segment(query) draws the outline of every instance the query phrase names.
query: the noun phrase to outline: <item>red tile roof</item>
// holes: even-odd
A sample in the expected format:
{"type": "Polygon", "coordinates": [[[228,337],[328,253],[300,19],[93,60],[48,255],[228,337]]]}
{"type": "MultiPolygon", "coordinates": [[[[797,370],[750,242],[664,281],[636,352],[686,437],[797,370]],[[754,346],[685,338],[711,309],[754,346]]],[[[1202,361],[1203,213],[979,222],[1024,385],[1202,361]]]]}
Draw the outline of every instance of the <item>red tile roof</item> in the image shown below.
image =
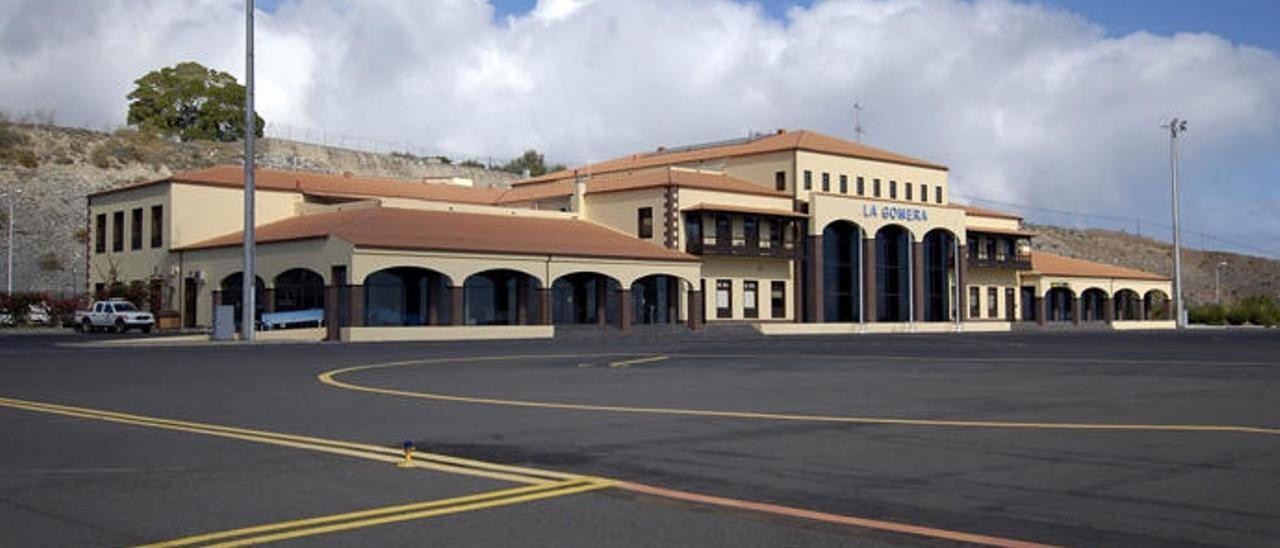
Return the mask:
{"type": "MultiPolygon", "coordinates": [[[[808,130],[784,131],[747,141],[733,142],[689,150],[685,149],[661,150],[651,153],[631,155],[578,168],[579,173],[589,171],[593,174],[598,174],[696,162],[713,159],[802,150],[906,165],[930,169],[947,170],[946,166],[864,145],[847,141],[808,130]]],[[[516,186],[573,177],[573,170],[566,170],[535,178],[514,182],[516,186]]]]}
{"type": "MultiPolygon", "coordinates": [[[[260,244],[329,237],[337,237],[359,247],[418,250],[501,253],[525,255],[554,255],[674,261],[698,261],[696,257],[648,243],[593,223],[579,220],[373,207],[368,207],[295,217],[257,227],[256,238],[260,244]]],[[[237,232],[179,248],[183,251],[242,245],[243,233],[237,232]]]]}
{"type": "Polygon", "coordinates": [[[1086,277],[1127,279],[1161,281],[1169,281],[1167,277],[1138,270],[1092,262],[1080,259],[1070,258],[1037,251],[1032,251],[1032,272],[1036,274],[1071,277],[1086,277]]]}
{"type": "MultiPolygon", "coordinates": [[[[789,194],[774,189],[722,174],[676,169],[659,169],[641,171],[593,175],[587,181],[586,194],[593,194],[675,186],[742,194],[747,194],[790,198],[789,194]]],[[[520,185],[504,192],[497,203],[515,203],[573,195],[573,179],[520,185]]]]}

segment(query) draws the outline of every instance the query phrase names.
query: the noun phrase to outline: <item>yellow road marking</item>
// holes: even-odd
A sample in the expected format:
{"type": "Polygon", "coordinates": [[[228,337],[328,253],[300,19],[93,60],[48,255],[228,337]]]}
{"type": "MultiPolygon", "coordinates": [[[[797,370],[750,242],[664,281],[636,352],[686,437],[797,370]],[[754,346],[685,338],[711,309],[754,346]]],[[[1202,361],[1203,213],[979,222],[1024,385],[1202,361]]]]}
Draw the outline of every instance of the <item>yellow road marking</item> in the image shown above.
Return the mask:
{"type": "Polygon", "coordinates": [[[1280,435],[1280,428],[1233,425],[1111,423],[996,421],[813,415],[735,411],[565,403],[463,396],[370,387],[337,380],[337,376],[355,372],[411,365],[427,365],[462,362],[511,360],[533,358],[581,358],[577,355],[524,356],[448,358],[403,361],[348,367],[322,372],[317,378],[322,383],[339,388],[370,393],[440,401],[532,408],[624,413],[673,415],[759,420],[936,427],[1035,429],[1066,430],[1191,432],[1224,432],[1271,435],[1280,435]]]}
{"type": "Polygon", "coordinates": [[[611,487],[615,482],[595,480],[567,480],[561,482],[478,493],[464,496],[377,508],[339,514],[300,519],[191,536],[144,546],[140,548],[174,548],[268,533],[269,535],[240,539],[216,545],[223,546],[241,546],[370,526],[505,505],[611,487]]]}
{"type": "MultiPolygon", "coordinates": [[[[39,412],[201,434],[253,442],[329,453],[390,463],[399,463],[403,461],[402,451],[388,447],[295,435],[159,418],[0,397],[0,406],[39,412]]],[[[515,466],[504,465],[431,453],[416,452],[413,466],[442,472],[475,476],[527,484],[544,484],[559,480],[581,478],[575,475],[515,466]]]]}
{"type": "Polygon", "coordinates": [[[668,360],[670,356],[661,355],[649,357],[632,359],[612,362],[609,365],[610,368],[624,368],[629,367],[632,365],[668,360]]]}

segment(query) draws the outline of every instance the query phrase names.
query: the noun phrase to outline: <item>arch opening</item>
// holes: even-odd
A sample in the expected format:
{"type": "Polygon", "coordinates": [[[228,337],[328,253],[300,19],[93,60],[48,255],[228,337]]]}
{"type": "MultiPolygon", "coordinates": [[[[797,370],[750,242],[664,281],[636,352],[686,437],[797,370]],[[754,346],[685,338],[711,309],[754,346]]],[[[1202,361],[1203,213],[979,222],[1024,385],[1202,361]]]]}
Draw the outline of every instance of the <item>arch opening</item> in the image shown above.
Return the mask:
{"type": "Polygon", "coordinates": [[[1081,322],[1100,322],[1106,320],[1107,295],[1103,290],[1096,288],[1091,288],[1082,292],[1080,297],[1081,317],[1081,322]]]}
{"type": "Polygon", "coordinates": [[[1045,299],[1046,319],[1050,322],[1068,322],[1072,321],[1075,298],[1074,292],[1067,288],[1058,287],[1050,289],[1046,294],[1045,299]]]}
{"type": "Polygon", "coordinates": [[[631,284],[632,317],[635,324],[679,324],[679,310],[681,280],[674,276],[662,274],[655,274],[640,278],[631,284]]]}
{"type": "Polygon", "coordinates": [[[539,280],[526,273],[507,269],[495,269],[477,273],[467,277],[464,283],[464,311],[466,325],[531,325],[538,316],[540,311],[538,299],[533,298],[540,286],[539,280]]]}
{"type": "Polygon", "coordinates": [[[447,288],[450,281],[447,276],[436,271],[417,267],[395,267],[372,272],[364,279],[364,326],[404,326],[445,325],[450,324],[451,296],[447,288]]]}
{"type": "Polygon", "coordinates": [[[273,303],[275,312],[282,312],[323,309],[325,302],[325,282],[321,275],[311,270],[304,268],[294,268],[280,274],[275,278],[273,303]]]}
{"type": "Polygon", "coordinates": [[[1115,321],[1132,321],[1140,319],[1143,315],[1142,306],[1143,301],[1135,291],[1128,289],[1123,289],[1116,292],[1113,299],[1114,317],[1115,321]]]}
{"type": "Polygon", "coordinates": [[[827,322],[856,322],[862,319],[862,296],[861,278],[863,271],[861,248],[864,231],[857,225],[847,221],[837,221],[827,225],[823,232],[823,319],[827,322]]]}
{"type": "MultiPolygon", "coordinates": [[[[234,307],[234,319],[237,331],[241,329],[242,324],[243,296],[243,275],[239,271],[227,276],[220,281],[221,299],[221,305],[230,305],[234,307]]],[[[261,277],[255,276],[254,309],[254,315],[255,323],[261,319],[261,315],[265,308],[265,284],[261,277]]]]}
{"type": "Polygon", "coordinates": [[[1169,320],[1173,319],[1173,314],[1171,308],[1172,302],[1166,293],[1158,289],[1153,289],[1146,292],[1143,297],[1144,307],[1146,314],[1145,320],[1169,320]]]}
{"type": "Polygon", "coordinates": [[[925,235],[923,243],[923,264],[918,267],[923,269],[924,288],[918,288],[923,292],[924,311],[917,312],[924,321],[939,322],[953,320],[953,314],[951,281],[955,265],[955,236],[949,231],[942,229],[935,229],[925,235]]]}
{"type": "Polygon", "coordinates": [[[593,272],[579,272],[561,276],[552,283],[552,320],[554,325],[575,325],[616,323],[619,313],[619,309],[615,299],[609,298],[622,287],[618,281],[606,275],[593,272]]]}

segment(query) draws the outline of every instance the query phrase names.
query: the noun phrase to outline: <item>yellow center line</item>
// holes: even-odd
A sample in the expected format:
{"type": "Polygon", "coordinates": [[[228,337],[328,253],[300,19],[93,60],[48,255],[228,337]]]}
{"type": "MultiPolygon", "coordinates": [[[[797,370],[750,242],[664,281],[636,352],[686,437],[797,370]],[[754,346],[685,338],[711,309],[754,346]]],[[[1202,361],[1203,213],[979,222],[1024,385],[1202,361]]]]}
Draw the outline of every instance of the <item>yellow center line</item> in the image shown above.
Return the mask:
{"type": "Polygon", "coordinates": [[[145,545],[140,548],[175,548],[271,532],[272,540],[262,537],[237,540],[226,545],[246,545],[324,533],[319,526],[330,527],[341,522],[343,527],[350,529],[426,517],[423,511],[433,509],[439,513],[432,514],[453,513],[532,500],[529,496],[546,498],[613,486],[613,482],[593,480],[569,480],[561,482],[485,492],[456,497],[294,520],[190,536],[163,542],[145,545]],[[393,521],[371,522],[374,518],[393,521]]]}
{"type": "MultiPolygon", "coordinates": [[[[402,452],[393,448],[303,436],[166,419],[0,397],[0,406],[46,413],[200,434],[293,448],[309,450],[390,463],[400,463],[403,459],[402,452]]],[[[455,474],[468,475],[527,484],[545,484],[559,480],[581,478],[575,475],[485,462],[425,452],[415,452],[414,467],[455,474]]]]}
{"type": "MultiPolygon", "coordinates": [[[[1015,421],[991,420],[968,420],[818,415],[634,406],[586,404],[478,397],[379,388],[355,384],[338,380],[338,376],[356,372],[414,365],[429,365],[446,363],[524,359],[541,356],[496,356],[464,359],[446,358],[402,361],[340,368],[324,372],[317,376],[320,382],[338,388],[385,395],[440,401],[531,408],[620,413],[690,416],[755,420],[934,427],[1110,431],[1193,432],[1221,432],[1270,435],[1280,435],[1280,428],[1237,425],[1207,424],[1171,424],[1015,421]]],[[[547,356],[547,358],[580,358],[581,356],[547,356]]]]}
{"type": "Polygon", "coordinates": [[[635,364],[649,363],[668,360],[670,356],[662,355],[611,362],[609,365],[610,368],[625,368],[635,364]]]}

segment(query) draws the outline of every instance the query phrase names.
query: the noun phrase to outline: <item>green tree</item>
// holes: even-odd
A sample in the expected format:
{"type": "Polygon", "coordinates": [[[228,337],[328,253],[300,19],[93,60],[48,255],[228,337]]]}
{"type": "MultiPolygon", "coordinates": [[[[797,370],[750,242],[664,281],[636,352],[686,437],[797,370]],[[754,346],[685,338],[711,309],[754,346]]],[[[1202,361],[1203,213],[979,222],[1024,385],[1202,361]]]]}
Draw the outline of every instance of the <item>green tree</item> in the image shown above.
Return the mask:
{"type": "MultiPolygon", "coordinates": [[[[231,74],[210,69],[194,62],[185,62],[153,71],[135,81],[137,88],[126,97],[130,100],[127,123],[143,129],[177,137],[183,141],[204,140],[232,141],[244,139],[244,114],[245,89],[231,74]]],[[[255,113],[254,135],[261,136],[266,122],[255,113]]]]}
{"type": "Polygon", "coordinates": [[[556,164],[549,167],[545,164],[544,156],[533,149],[529,149],[520,156],[510,161],[501,168],[502,170],[510,173],[521,174],[527,169],[531,177],[537,177],[552,172],[560,171],[566,169],[562,164],[556,164]]]}

